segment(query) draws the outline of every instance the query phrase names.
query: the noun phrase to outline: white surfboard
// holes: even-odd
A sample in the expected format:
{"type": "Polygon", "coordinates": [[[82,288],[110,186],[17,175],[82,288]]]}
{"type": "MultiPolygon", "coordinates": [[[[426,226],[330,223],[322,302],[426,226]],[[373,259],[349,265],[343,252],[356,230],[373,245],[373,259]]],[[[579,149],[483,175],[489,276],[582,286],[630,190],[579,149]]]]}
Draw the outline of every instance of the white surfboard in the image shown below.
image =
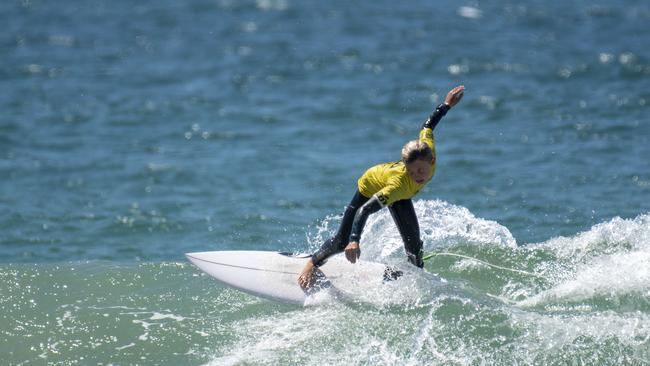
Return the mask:
{"type": "Polygon", "coordinates": [[[307,293],[298,285],[297,280],[299,274],[310,255],[298,255],[287,253],[264,251],[211,251],[207,252],[186,253],[187,258],[199,268],[217,280],[244,292],[257,296],[280,301],[304,305],[309,299],[312,294],[323,288],[330,287],[345,291],[355,288],[355,283],[362,281],[364,285],[372,283],[380,284],[384,279],[385,265],[371,262],[359,261],[355,264],[350,263],[342,256],[334,256],[319,268],[325,276],[319,279],[316,287],[307,293]]]}

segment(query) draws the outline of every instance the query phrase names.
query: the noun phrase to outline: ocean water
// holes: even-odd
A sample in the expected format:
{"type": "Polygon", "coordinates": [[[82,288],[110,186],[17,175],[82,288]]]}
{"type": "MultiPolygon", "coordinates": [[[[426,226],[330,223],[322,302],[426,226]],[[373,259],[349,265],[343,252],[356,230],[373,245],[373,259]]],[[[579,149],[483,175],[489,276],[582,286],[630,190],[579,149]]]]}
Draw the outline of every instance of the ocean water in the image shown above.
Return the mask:
{"type": "Polygon", "coordinates": [[[0,317],[0,365],[391,365],[650,365],[650,4],[644,1],[411,1],[308,2],[291,0],[83,1],[8,0],[0,3],[0,317]],[[426,273],[406,266],[400,236],[385,209],[370,218],[361,243],[363,259],[396,265],[407,273],[398,285],[361,286],[358,297],[334,298],[315,306],[298,307],[256,298],[216,283],[185,260],[183,252],[242,249],[310,252],[334,233],[362,171],[375,164],[398,159],[401,145],[417,136],[421,123],[454,85],[466,85],[465,97],[436,128],[438,164],[435,178],[415,199],[426,253],[442,253],[425,262],[426,273]]]}

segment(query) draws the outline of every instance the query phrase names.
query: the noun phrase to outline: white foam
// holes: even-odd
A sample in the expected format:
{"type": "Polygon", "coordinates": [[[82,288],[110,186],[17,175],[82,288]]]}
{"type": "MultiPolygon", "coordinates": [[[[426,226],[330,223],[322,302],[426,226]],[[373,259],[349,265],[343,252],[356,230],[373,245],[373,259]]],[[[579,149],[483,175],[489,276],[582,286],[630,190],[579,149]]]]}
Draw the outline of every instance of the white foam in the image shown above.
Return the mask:
{"type": "MultiPolygon", "coordinates": [[[[425,252],[431,251],[441,248],[452,247],[458,244],[464,244],[483,245],[516,248],[516,241],[508,229],[494,221],[478,218],[465,207],[453,205],[439,200],[416,200],[414,205],[419,224],[425,252]]],[[[362,259],[373,260],[395,256],[403,256],[403,242],[388,210],[383,210],[369,217],[362,239],[362,259]]]]}
{"type": "MultiPolygon", "coordinates": [[[[273,363],[272,360],[279,361],[278,358],[282,356],[279,350],[286,349],[309,349],[313,347],[304,347],[313,341],[331,335],[332,328],[338,323],[337,313],[322,307],[310,307],[308,312],[304,311],[298,311],[282,314],[272,317],[247,319],[240,322],[235,328],[239,336],[239,340],[235,346],[228,348],[230,352],[221,355],[217,355],[206,365],[212,365],[267,364],[273,363]],[[318,319],[323,324],[328,324],[328,326],[314,326],[314,319],[318,319]]],[[[310,355],[296,355],[302,358],[310,355]]]]}
{"type": "Polygon", "coordinates": [[[385,281],[381,278],[363,278],[358,280],[352,279],[349,282],[349,286],[342,286],[341,280],[337,285],[337,289],[340,295],[340,299],[344,301],[368,304],[378,308],[386,308],[392,306],[398,306],[402,308],[414,307],[433,298],[435,293],[440,291],[440,287],[442,283],[439,278],[421,269],[415,267],[406,262],[402,263],[396,263],[396,261],[389,261],[392,269],[401,271],[402,274],[397,281],[385,281]]]}
{"type": "Polygon", "coordinates": [[[186,319],[185,317],[172,314],[164,314],[156,312],[153,312],[153,315],[148,319],[153,320],[172,319],[178,321],[182,321],[186,319]]]}
{"type": "Polygon", "coordinates": [[[572,237],[558,237],[542,243],[528,245],[531,248],[537,248],[546,250],[550,250],[560,259],[569,259],[574,262],[583,260],[587,257],[597,256],[603,253],[611,253],[619,251],[638,250],[650,251],[650,215],[644,214],[632,219],[623,219],[619,217],[614,218],[608,222],[598,224],[594,226],[589,230],[572,237]]]}
{"type": "Polygon", "coordinates": [[[120,351],[135,346],[135,343],[132,342],[132,343],[127,344],[123,346],[117,347],[116,346],[115,350],[120,351]]]}
{"type": "Polygon", "coordinates": [[[519,345],[521,355],[537,353],[541,348],[548,351],[559,350],[564,346],[573,344],[577,338],[591,337],[593,342],[599,342],[614,337],[629,345],[645,345],[650,339],[650,316],[636,312],[632,314],[620,314],[610,311],[576,315],[550,315],[533,312],[514,312],[510,314],[513,325],[521,329],[523,333],[519,345]]]}
{"type": "MultiPolygon", "coordinates": [[[[478,218],[465,207],[455,205],[439,200],[415,200],[414,205],[419,224],[425,252],[441,248],[453,247],[458,244],[497,246],[511,248],[516,248],[517,244],[515,239],[507,228],[494,221],[478,218]]],[[[362,259],[370,261],[380,261],[389,257],[404,258],[403,242],[388,209],[383,209],[369,217],[361,239],[362,259]]],[[[327,239],[335,234],[340,224],[341,215],[326,218],[316,226],[316,233],[307,237],[308,242],[311,250],[315,250],[327,239]]]]}
{"type": "Polygon", "coordinates": [[[478,19],[482,17],[482,11],[479,9],[475,7],[467,6],[460,6],[457,12],[459,16],[466,18],[473,19],[478,19]]]}
{"type": "Polygon", "coordinates": [[[617,217],[607,222],[596,225],[589,230],[572,237],[558,237],[543,243],[529,245],[521,250],[543,251],[553,255],[553,260],[548,260],[540,265],[548,279],[554,285],[547,289],[519,302],[519,306],[534,306],[565,302],[579,302],[598,297],[619,297],[629,295],[647,296],[650,292],[650,215],[644,214],[632,219],[624,219],[617,217]]]}
{"type": "Polygon", "coordinates": [[[535,306],[547,303],[573,301],[581,301],[600,296],[618,297],[631,294],[639,294],[643,296],[650,294],[650,252],[636,251],[628,253],[620,253],[596,258],[587,264],[581,266],[576,273],[574,279],[567,281],[520,302],[519,306],[535,306]]]}
{"type": "MultiPolygon", "coordinates": [[[[620,347],[619,359],[624,361],[647,356],[647,346],[650,341],[650,316],[646,314],[650,290],[650,214],[643,214],[633,219],[614,218],[570,237],[557,237],[541,243],[518,246],[508,229],[495,222],[478,218],[465,208],[440,201],[414,201],[426,251],[438,251],[442,248],[453,248],[461,251],[470,246],[502,248],[509,255],[524,262],[520,268],[532,267],[535,274],[545,276],[546,281],[515,276],[495,290],[488,290],[507,298],[498,303],[485,299],[479,289],[472,287],[472,279],[433,286],[427,275],[420,275],[403,282],[401,287],[361,285],[361,297],[352,301],[346,299],[268,319],[254,319],[242,324],[241,339],[224,354],[215,356],[214,364],[243,364],[282,364],[284,351],[308,350],[297,356],[296,363],[347,364],[363,363],[374,364],[493,364],[495,360],[526,364],[563,361],[570,358],[553,358],[560,353],[568,354],[573,350],[588,350],[587,360],[597,360],[599,348],[620,347]],[[496,335],[489,339],[470,335],[471,341],[463,342],[464,330],[486,327],[496,335]],[[273,337],[274,327],[266,322],[274,322],[282,332],[295,337],[277,341],[273,337]],[[251,352],[247,354],[236,351],[250,346],[251,352]],[[508,352],[499,354],[499,343],[508,352]],[[459,299],[449,299],[454,292],[459,299]]],[[[407,270],[402,240],[387,209],[369,217],[361,243],[362,259],[387,263],[407,270]]],[[[466,273],[485,269],[479,261],[460,260],[449,269],[462,276],[466,273]]],[[[338,227],[338,222],[327,219],[327,229],[319,233],[325,237],[338,227]]]]}
{"type": "Polygon", "coordinates": [[[413,324],[399,324],[401,319],[366,311],[359,311],[339,305],[328,307],[309,308],[305,310],[281,314],[273,317],[249,319],[237,324],[239,339],[233,346],[228,347],[227,354],[215,355],[208,365],[239,365],[243,364],[268,365],[286,364],[329,365],[366,364],[408,364],[404,350],[400,345],[408,346],[410,335],[405,332],[413,324]],[[404,332],[395,334],[388,338],[384,332],[393,332],[400,329],[404,332]]]}

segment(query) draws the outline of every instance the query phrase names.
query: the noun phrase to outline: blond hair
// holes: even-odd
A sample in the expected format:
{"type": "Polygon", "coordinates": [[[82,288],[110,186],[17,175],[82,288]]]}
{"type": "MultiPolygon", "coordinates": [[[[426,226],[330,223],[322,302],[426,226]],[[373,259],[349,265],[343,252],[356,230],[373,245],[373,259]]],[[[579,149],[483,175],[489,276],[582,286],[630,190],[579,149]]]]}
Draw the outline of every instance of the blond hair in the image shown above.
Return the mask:
{"type": "Polygon", "coordinates": [[[401,154],[402,160],[405,164],[409,164],[419,159],[427,161],[433,161],[433,153],[429,145],[422,141],[418,140],[413,140],[408,142],[403,146],[401,154]]]}

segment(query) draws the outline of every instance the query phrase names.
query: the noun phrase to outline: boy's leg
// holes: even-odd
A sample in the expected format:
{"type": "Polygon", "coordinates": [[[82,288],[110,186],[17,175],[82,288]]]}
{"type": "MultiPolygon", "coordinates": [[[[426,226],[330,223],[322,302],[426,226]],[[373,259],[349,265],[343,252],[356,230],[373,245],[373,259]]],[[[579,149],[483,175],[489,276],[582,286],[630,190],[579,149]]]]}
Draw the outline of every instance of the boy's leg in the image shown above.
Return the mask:
{"type": "Polygon", "coordinates": [[[326,259],[332,255],[342,252],[348,244],[348,240],[351,232],[352,226],[356,212],[362,205],[366,203],[369,199],[357,191],[354,196],[349,205],[347,206],[337,233],[334,237],[327,240],[316,253],[312,254],[312,261],[314,265],[318,266],[322,264],[326,259]]]}
{"type": "Polygon", "coordinates": [[[422,268],[424,265],[422,248],[423,244],[421,240],[418,220],[411,199],[397,201],[388,207],[401,235],[409,262],[418,267],[422,268]]]}
{"type": "Polygon", "coordinates": [[[342,252],[347,244],[350,234],[352,225],[356,211],[360,207],[369,199],[357,191],[349,205],[346,208],[341,224],[337,233],[333,238],[327,240],[315,254],[308,260],[300,274],[298,280],[299,285],[306,291],[315,283],[314,273],[319,270],[317,267],[323,264],[326,259],[332,255],[342,252]]]}

